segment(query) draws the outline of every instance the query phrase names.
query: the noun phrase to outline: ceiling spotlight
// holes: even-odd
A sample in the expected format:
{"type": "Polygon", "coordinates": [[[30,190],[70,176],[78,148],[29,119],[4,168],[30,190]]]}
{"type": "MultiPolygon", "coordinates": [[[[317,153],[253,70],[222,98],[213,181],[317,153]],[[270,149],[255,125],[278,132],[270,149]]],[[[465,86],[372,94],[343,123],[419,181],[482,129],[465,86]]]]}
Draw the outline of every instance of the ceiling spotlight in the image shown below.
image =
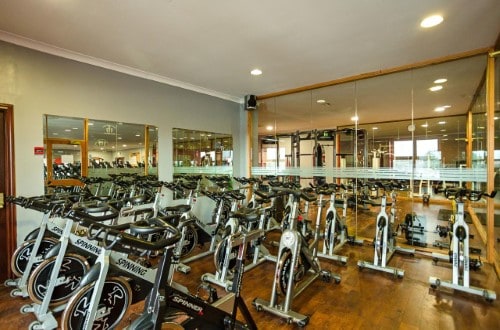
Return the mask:
{"type": "Polygon", "coordinates": [[[426,123],[424,124],[422,124],[421,127],[426,128],[428,127],[428,124],[426,123]]]}
{"type": "Polygon", "coordinates": [[[372,130],[378,130],[378,127],[372,127],[372,130]]]}
{"type": "Polygon", "coordinates": [[[322,99],[318,99],[316,102],[319,104],[323,104],[326,103],[326,100],[322,99]]]}
{"type": "Polygon", "coordinates": [[[443,87],[442,85],[436,85],[429,88],[429,90],[433,92],[438,91],[444,88],[443,87]]]}
{"type": "Polygon", "coordinates": [[[446,124],[446,121],[439,121],[438,123],[439,125],[443,125],[446,124]]]}
{"type": "Polygon", "coordinates": [[[434,111],[438,112],[442,112],[451,107],[452,106],[446,105],[442,106],[439,106],[434,108],[434,111]]]}
{"type": "Polygon", "coordinates": [[[441,79],[437,79],[433,82],[436,84],[442,84],[448,81],[447,80],[446,78],[439,78],[441,79]]]}
{"type": "Polygon", "coordinates": [[[274,127],[272,125],[268,125],[267,127],[266,125],[266,130],[268,131],[272,131],[274,127]]]}
{"type": "Polygon", "coordinates": [[[253,69],[250,73],[252,74],[250,75],[258,76],[262,74],[262,70],[255,68],[257,69],[253,69]]]}
{"type": "Polygon", "coordinates": [[[359,117],[358,116],[355,116],[351,117],[351,120],[354,121],[358,121],[359,119],[359,117]]]}
{"type": "Polygon", "coordinates": [[[421,21],[420,26],[424,28],[428,28],[436,26],[443,22],[444,18],[440,15],[433,15],[425,18],[421,21]]]}

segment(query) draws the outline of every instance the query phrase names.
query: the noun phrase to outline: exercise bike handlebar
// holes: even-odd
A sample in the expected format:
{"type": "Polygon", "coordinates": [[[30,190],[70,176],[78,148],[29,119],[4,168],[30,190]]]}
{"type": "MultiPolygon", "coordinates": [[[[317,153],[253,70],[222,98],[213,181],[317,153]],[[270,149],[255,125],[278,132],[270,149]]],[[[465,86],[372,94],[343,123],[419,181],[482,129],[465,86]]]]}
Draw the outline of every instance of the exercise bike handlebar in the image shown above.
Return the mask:
{"type": "Polygon", "coordinates": [[[89,227],[92,223],[105,221],[114,219],[119,216],[119,211],[112,207],[107,204],[103,204],[98,206],[93,207],[83,206],[78,206],[70,210],[65,216],[73,220],[77,221],[81,224],[89,227]],[[95,213],[102,213],[105,212],[110,212],[101,216],[91,214],[95,213]]]}
{"type": "Polygon", "coordinates": [[[438,192],[444,192],[445,196],[449,199],[460,199],[466,198],[472,201],[479,201],[483,197],[494,198],[497,192],[498,191],[494,190],[490,193],[482,192],[484,191],[473,190],[462,188],[446,188],[442,190],[438,190],[438,192]]]}
{"type": "Polygon", "coordinates": [[[288,188],[282,187],[272,187],[272,190],[283,194],[290,194],[294,196],[295,198],[299,199],[303,199],[306,201],[311,202],[316,200],[316,196],[306,194],[305,192],[299,189],[288,188]]]}
{"type": "Polygon", "coordinates": [[[131,252],[135,250],[155,251],[163,249],[167,246],[177,243],[181,239],[180,231],[173,226],[157,218],[153,218],[139,222],[116,225],[107,225],[97,222],[92,222],[88,228],[87,237],[93,240],[100,240],[106,250],[118,250],[118,246],[122,252],[131,252]],[[161,234],[162,237],[154,242],[142,237],[146,237],[151,234],[161,234]],[[136,236],[132,234],[133,231],[138,235],[145,235],[143,236],[136,236]],[[131,233],[124,232],[124,230],[129,229],[131,233]]]}

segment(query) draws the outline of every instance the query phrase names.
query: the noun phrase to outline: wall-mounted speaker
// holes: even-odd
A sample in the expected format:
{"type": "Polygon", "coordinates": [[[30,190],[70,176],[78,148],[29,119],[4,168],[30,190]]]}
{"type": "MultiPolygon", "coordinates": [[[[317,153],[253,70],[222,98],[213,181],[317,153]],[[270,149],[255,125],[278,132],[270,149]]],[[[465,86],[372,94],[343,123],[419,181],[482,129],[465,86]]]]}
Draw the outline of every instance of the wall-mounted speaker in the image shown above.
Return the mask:
{"type": "Polygon", "coordinates": [[[257,102],[256,95],[246,95],[244,99],[245,105],[245,110],[247,110],[249,111],[257,109],[257,102]]]}

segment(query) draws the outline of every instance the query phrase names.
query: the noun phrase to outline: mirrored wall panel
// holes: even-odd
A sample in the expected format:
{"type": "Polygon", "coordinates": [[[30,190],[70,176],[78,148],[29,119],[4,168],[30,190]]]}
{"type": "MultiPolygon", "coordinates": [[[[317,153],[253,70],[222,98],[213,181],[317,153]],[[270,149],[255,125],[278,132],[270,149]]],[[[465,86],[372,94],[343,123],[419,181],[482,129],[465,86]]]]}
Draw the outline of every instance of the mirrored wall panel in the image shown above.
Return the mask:
{"type": "MultiPolygon", "coordinates": [[[[344,213],[354,220],[347,224],[352,233],[368,237],[373,236],[373,226],[358,223],[357,218],[365,211],[372,211],[372,221],[380,210],[380,198],[384,195],[389,201],[405,200],[398,208],[400,222],[409,214],[418,216],[423,206],[429,203],[443,203],[443,209],[452,209],[451,199],[443,191],[463,187],[484,189],[487,175],[485,169],[486,156],[484,121],[485,108],[484,78],[487,63],[485,54],[422,67],[265,99],[259,100],[253,142],[253,161],[252,174],[261,178],[270,175],[279,180],[300,182],[302,187],[327,183],[336,186],[338,197],[347,196],[356,201],[350,205],[352,210],[344,213]],[[472,107],[478,108],[474,113],[471,123],[468,114],[472,107]]],[[[436,230],[437,225],[446,226],[447,216],[443,223],[435,223],[441,207],[435,206],[433,218],[423,216],[419,219],[432,234],[420,236],[420,244],[431,246],[440,238],[436,230]]]]}
{"type": "Polygon", "coordinates": [[[233,153],[233,149],[232,136],[228,134],[184,129],[178,128],[174,128],[172,132],[173,144],[173,162],[174,174],[188,174],[192,173],[213,174],[223,174],[232,175],[233,153]]]}
{"type": "Polygon", "coordinates": [[[106,178],[110,175],[147,175],[158,176],[157,164],[158,154],[158,135],[156,126],[101,120],[44,115],[44,137],[45,153],[44,162],[46,183],[50,185],[67,184],[82,184],[78,180],[82,177],[97,177],[106,178]]]}

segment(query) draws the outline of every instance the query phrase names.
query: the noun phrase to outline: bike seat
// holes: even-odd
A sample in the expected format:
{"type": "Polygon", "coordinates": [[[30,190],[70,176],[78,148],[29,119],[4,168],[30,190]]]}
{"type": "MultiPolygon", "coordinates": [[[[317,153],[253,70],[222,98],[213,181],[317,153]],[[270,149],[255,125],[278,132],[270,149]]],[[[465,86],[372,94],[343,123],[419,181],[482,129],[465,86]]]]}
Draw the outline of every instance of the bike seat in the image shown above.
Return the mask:
{"type": "Polygon", "coordinates": [[[170,212],[183,213],[187,212],[191,210],[191,205],[181,204],[180,205],[170,206],[165,207],[164,210],[166,212],[170,212]]]}
{"type": "Polygon", "coordinates": [[[125,203],[129,203],[132,205],[136,205],[141,204],[147,201],[148,197],[145,195],[139,195],[137,196],[131,197],[124,200],[125,203]]]}
{"type": "Polygon", "coordinates": [[[259,210],[248,208],[241,208],[240,210],[231,213],[230,216],[231,217],[235,218],[251,223],[258,221],[260,215],[258,211],[259,210]]]}
{"type": "Polygon", "coordinates": [[[92,199],[102,202],[106,202],[110,200],[111,200],[111,196],[107,195],[101,195],[99,196],[94,196],[92,199]]]}

